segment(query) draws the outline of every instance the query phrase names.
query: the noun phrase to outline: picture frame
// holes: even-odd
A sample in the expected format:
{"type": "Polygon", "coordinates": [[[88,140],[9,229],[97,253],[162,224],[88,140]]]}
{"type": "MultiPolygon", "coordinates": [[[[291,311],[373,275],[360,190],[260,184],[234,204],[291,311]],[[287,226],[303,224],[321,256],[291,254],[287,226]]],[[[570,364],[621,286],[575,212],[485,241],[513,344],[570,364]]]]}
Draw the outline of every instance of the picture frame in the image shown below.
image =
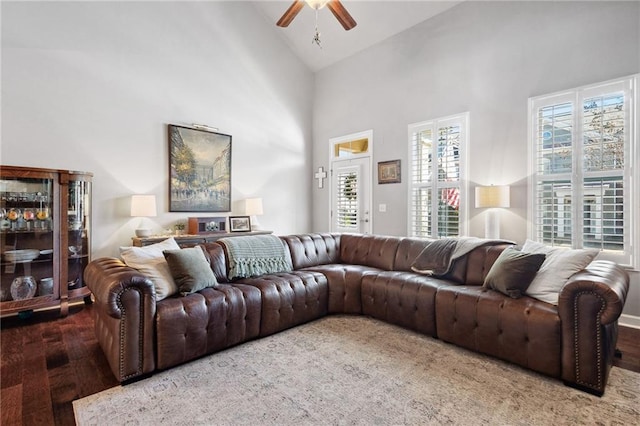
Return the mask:
{"type": "Polygon", "coordinates": [[[378,162],[378,184],[399,183],[401,182],[401,159],[388,161],[378,162]]]}
{"type": "Polygon", "coordinates": [[[168,124],[169,152],[169,212],[231,212],[231,156],[232,136],[205,129],[168,124]]]}
{"type": "Polygon", "coordinates": [[[251,230],[250,216],[229,216],[229,227],[230,232],[250,232],[251,230]]]}

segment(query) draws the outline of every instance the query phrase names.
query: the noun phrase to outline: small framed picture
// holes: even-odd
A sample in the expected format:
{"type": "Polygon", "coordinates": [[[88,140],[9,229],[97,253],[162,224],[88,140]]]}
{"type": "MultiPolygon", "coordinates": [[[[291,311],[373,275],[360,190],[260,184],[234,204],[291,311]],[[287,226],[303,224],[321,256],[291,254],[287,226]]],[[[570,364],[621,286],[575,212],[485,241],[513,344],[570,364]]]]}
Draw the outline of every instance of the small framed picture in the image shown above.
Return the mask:
{"type": "Polygon", "coordinates": [[[400,160],[393,160],[391,161],[378,162],[378,184],[397,183],[401,183],[401,165],[400,160]]]}
{"type": "Polygon", "coordinates": [[[251,230],[250,220],[250,216],[230,216],[229,219],[230,228],[230,232],[250,232],[251,230]]]}

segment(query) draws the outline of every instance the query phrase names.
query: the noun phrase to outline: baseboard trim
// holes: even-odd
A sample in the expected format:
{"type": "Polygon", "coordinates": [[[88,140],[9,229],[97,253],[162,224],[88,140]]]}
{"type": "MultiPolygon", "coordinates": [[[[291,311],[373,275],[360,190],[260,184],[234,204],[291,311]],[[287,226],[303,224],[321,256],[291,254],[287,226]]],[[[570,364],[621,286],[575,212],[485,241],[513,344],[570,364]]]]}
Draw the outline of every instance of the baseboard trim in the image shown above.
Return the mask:
{"type": "Polygon", "coordinates": [[[626,314],[622,314],[619,319],[619,325],[633,328],[640,329],[640,316],[635,316],[626,314]]]}

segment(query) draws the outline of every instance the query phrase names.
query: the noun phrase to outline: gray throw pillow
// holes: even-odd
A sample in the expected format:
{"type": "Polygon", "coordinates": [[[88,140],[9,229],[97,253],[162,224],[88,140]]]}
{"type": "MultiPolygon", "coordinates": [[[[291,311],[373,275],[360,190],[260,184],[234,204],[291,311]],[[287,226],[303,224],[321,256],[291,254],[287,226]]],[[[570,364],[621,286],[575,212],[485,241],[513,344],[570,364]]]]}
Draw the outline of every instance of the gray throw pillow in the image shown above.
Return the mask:
{"type": "Polygon", "coordinates": [[[168,265],[174,280],[183,296],[196,292],[205,288],[217,285],[217,280],[201,248],[196,247],[177,250],[165,250],[163,253],[168,265]]]}
{"type": "Polygon", "coordinates": [[[512,298],[519,298],[524,295],[528,287],[533,280],[537,272],[545,260],[546,255],[541,253],[524,253],[510,247],[503,251],[492,266],[484,281],[483,287],[496,290],[512,298]]]}

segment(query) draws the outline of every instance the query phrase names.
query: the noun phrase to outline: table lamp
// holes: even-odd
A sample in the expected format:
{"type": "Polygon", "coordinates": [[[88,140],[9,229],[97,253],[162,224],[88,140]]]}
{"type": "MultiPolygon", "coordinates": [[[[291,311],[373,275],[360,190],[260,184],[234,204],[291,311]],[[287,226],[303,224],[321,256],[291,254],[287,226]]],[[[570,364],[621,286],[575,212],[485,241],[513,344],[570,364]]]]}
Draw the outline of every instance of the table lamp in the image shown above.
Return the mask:
{"type": "Polygon", "coordinates": [[[262,229],[258,221],[256,215],[263,215],[263,209],[262,198],[251,198],[244,200],[245,206],[245,215],[250,216],[251,228],[253,230],[258,230],[262,229]]]}
{"type": "Polygon", "coordinates": [[[485,220],[485,238],[492,239],[498,239],[500,236],[499,212],[498,208],[510,208],[510,186],[479,186],[475,188],[475,208],[487,208],[485,220]]]}
{"type": "Polygon", "coordinates": [[[156,206],[156,195],[133,195],[131,198],[131,217],[140,217],[141,219],[139,226],[135,231],[136,236],[142,238],[151,236],[151,229],[144,227],[144,217],[157,217],[156,206]]]}

